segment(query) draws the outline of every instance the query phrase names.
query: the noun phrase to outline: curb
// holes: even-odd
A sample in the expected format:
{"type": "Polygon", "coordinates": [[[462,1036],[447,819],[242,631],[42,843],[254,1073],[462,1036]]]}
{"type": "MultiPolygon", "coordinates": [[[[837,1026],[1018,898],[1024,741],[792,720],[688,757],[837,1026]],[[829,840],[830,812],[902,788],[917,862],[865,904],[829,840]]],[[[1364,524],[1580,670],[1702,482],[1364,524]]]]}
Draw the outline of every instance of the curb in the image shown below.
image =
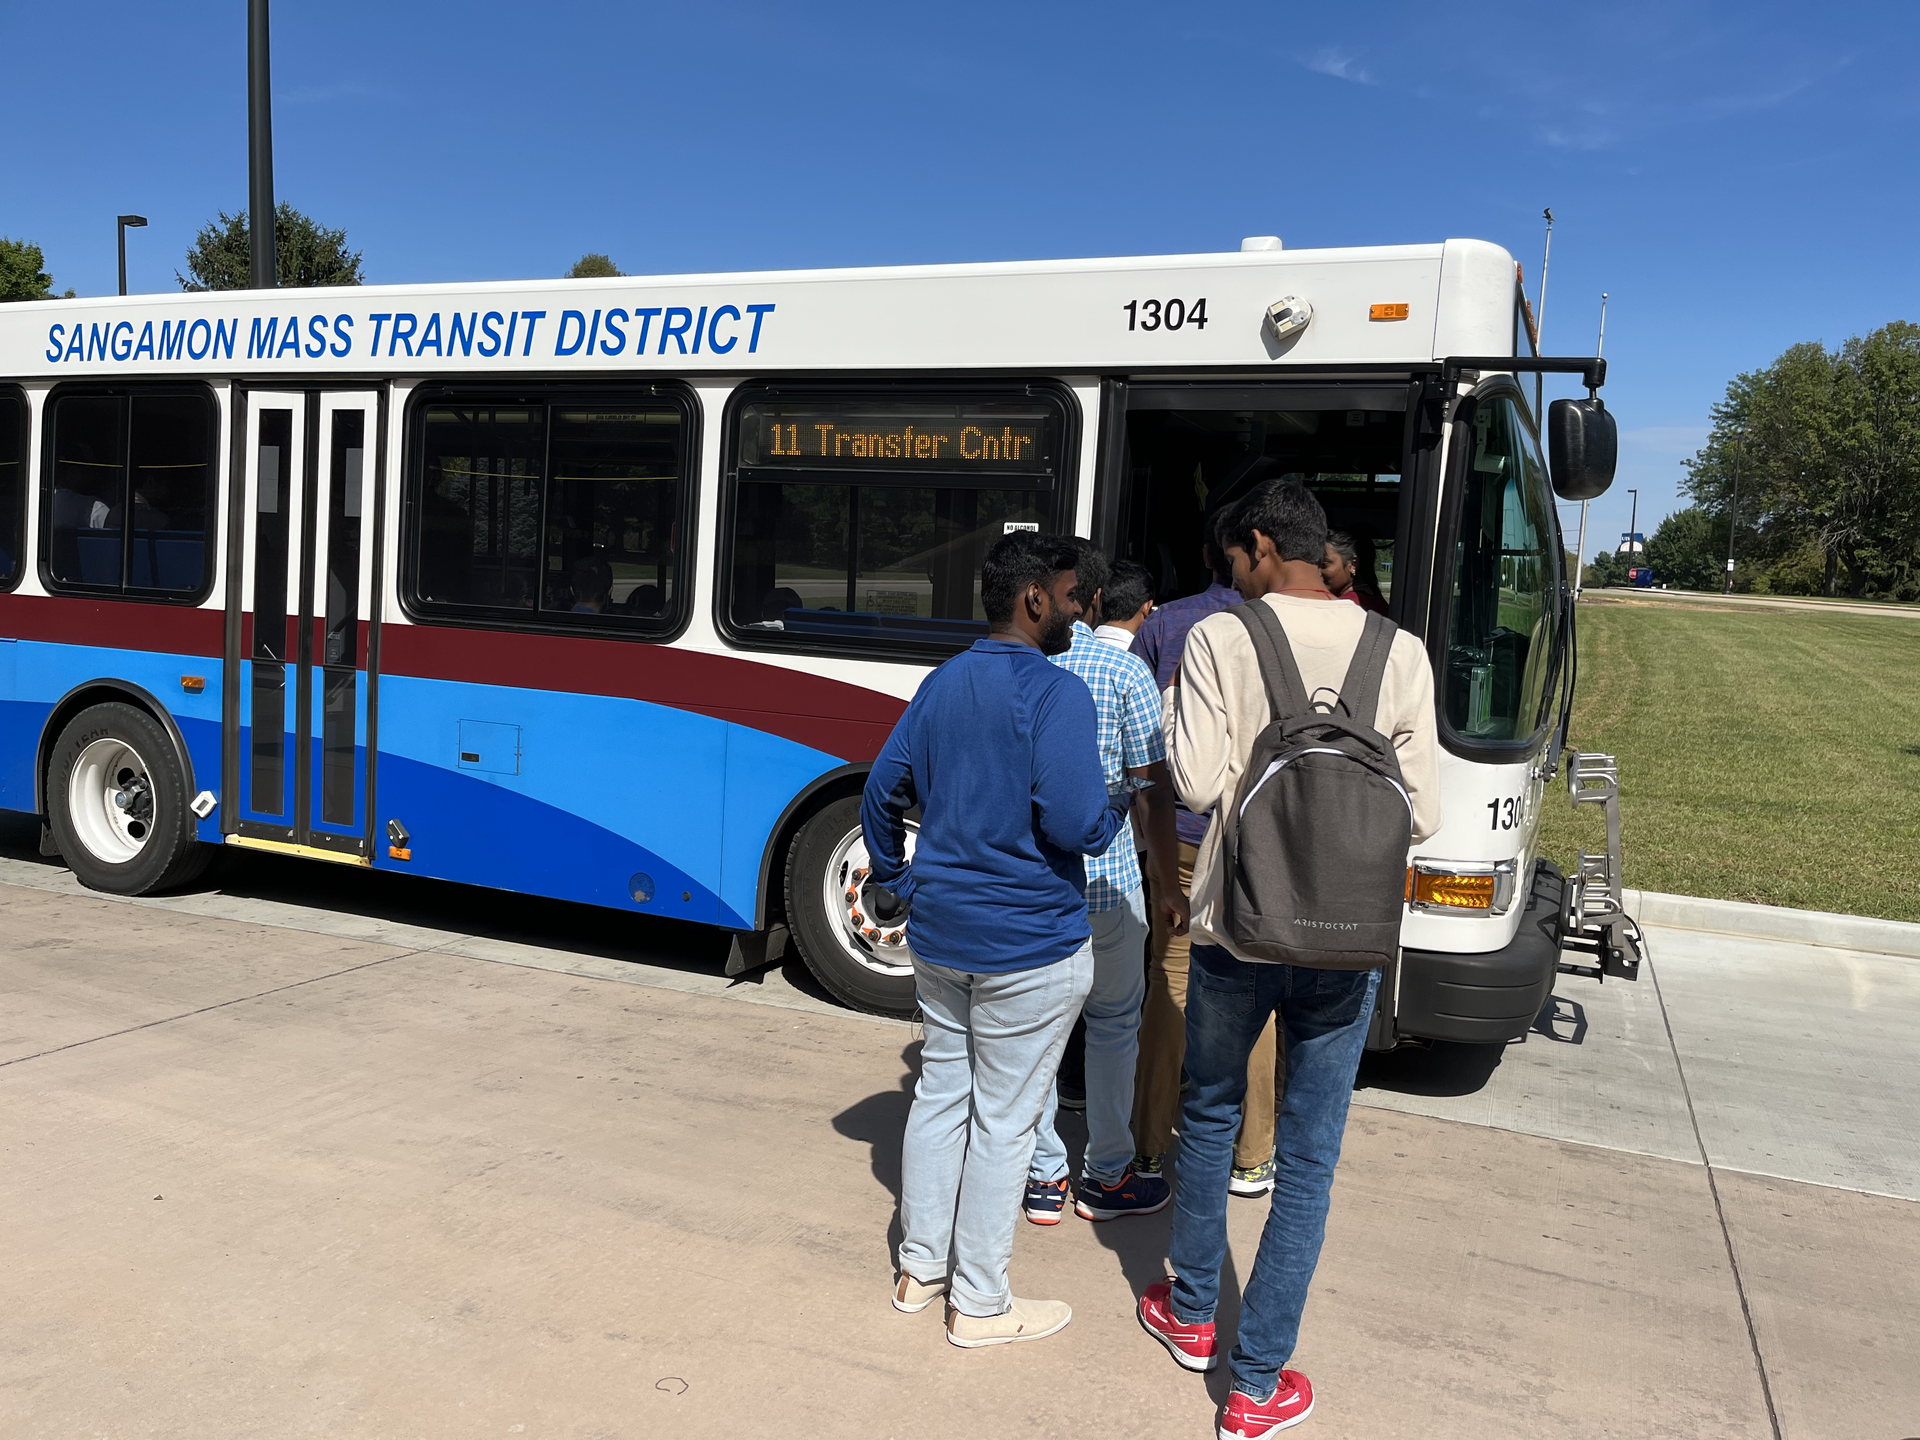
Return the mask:
{"type": "Polygon", "coordinates": [[[1732,934],[1920,959],[1920,925],[1853,915],[1795,909],[1626,889],[1623,896],[1628,913],[1641,923],[1732,934]]]}

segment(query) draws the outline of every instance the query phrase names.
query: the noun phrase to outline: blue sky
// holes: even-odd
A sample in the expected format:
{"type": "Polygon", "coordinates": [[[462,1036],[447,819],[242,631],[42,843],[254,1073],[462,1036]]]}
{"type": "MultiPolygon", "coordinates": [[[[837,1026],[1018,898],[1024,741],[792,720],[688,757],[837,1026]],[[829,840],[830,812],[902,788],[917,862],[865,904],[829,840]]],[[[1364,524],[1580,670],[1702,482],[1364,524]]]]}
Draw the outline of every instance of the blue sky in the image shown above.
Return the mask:
{"type": "MultiPolygon", "coordinates": [[[[1806,338],[1835,343],[1896,318],[1919,319],[1920,6],[1909,3],[1436,7],[1429,5],[882,5],[366,3],[283,4],[274,13],[276,195],[349,232],[375,282],[554,276],[586,249],[605,250],[629,273],[1220,250],[1247,234],[1280,233],[1289,247],[1486,238],[1512,249],[1537,294],[1543,205],[1557,215],[1544,333],[1549,352],[1592,352],[1602,290],[1610,292],[1608,397],[1624,431],[1620,479],[1594,510],[1588,554],[1626,529],[1632,485],[1645,532],[1676,502],[1678,480],[1728,379],[1806,338]]],[[[244,3],[36,6],[5,0],[0,74],[11,130],[0,233],[41,243],[57,283],[93,295],[115,288],[114,214],[143,212],[153,224],[128,236],[131,289],[170,289],[194,231],[217,211],[246,204],[244,3]]]]}

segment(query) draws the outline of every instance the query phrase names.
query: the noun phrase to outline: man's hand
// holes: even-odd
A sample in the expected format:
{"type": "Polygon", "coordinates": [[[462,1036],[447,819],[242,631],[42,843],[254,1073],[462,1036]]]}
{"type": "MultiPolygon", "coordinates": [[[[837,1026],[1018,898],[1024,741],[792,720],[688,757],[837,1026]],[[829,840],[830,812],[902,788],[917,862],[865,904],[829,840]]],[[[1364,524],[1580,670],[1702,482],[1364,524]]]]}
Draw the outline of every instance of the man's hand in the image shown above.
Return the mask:
{"type": "Polygon", "coordinates": [[[867,913],[881,925],[890,926],[898,923],[908,915],[909,907],[894,891],[878,886],[869,880],[864,887],[862,898],[867,913]]]}
{"type": "Polygon", "coordinates": [[[1182,936],[1188,933],[1190,921],[1190,899],[1177,885],[1154,884],[1153,889],[1154,902],[1173,935],[1182,936]]]}

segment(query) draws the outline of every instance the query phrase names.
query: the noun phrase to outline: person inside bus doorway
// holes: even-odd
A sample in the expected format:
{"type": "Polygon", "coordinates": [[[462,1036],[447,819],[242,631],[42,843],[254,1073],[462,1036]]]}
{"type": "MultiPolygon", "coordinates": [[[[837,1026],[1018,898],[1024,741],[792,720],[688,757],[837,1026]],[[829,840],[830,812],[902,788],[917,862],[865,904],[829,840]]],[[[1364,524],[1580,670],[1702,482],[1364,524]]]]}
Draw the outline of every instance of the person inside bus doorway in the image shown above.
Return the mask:
{"type": "MultiPolygon", "coordinates": [[[[1145,976],[1142,962],[1148,925],[1133,834],[1123,832],[1105,850],[1085,856],[1087,902],[1092,933],[1093,981],[1085,1003],[1084,1100],[1088,1135],[1074,1207],[1078,1216],[1096,1222],[1155,1213],[1166,1206],[1171,1195],[1164,1176],[1133,1174],[1132,1100],[1145,976]]],[[[1053,662],[1080,677],[1093,697],[1098,721],[1097,740],[1104,783],[1109,793],[1142,786],[1140,811],[1145,817],[1150,863],[1163,882],[1157,892],[1170,927],[1185,933],[1187,900],[1174,879],[1176,857],[1173,813],[1161,725],[1161,701],[1154,677],[1143,661],[1076,619],[1069,649],[1053,662]]],[[[1049,1226],[1060,1222],[1069,1196],[1068,1155],[1055,1127],[1059,1083],[1049,1090],[1030,1167],[1024,1209],[1028,1221],[1049,1226]]],[[[1114,577],[1106,555],[1089,541],[1077,541],[1077,598],[1098,621],[1114,577]]],[[[1129,619],[1151,602],[1143,589],[1127,613],[1129,619]]]]}
{"type": "Polygon", "coordinates": [[[1321,566],[1323,583],[1335,597],[1353,602],[1369,612],[1387,615],[1390,608],[1380,593],[1372,562],[1372,546],[1370,542],[1358,542],[1346,532],[1330,530],[1325,559],[1321,566]]]}
{"type": "MultiPolygon", "coordinates": [[[[1137,1153],[1132,1166],[1137,1175],[1161,1175],[1172,1138],[1182,1091],[1189,970],[1189,937],[1164,922],[1157,891],[1165,884],[1190,894],[1195,864],[1209,819],[1178,804],[1175,814],[1177,855],[1174,878],[1166,883],[1153,873],[1148,878],[1152,933],[1135,1084],[1133,1126],[1137,1153]]],[[[1241,603],[1218,529],[1231,509],[1229,504],[1210,517],[1202,559],[1214,577],[1206,591],[1154,607],[1131,645],[1153,672],[1165,706],[1169,708],[1187,638],[1194,626],[1209,615],[1241,603]]],[[[1284,1083],[1285,1058],[1278,1044],[1276,1025],[1270,1021],[1263,1028],[1249,1059],[1247,1088],[1229,1183],[1231,1194],[1255,1199],[1273,1189],[1275,1115],[1284,1083]]]]}
{"type": "Polygon", "coordinates": [[[1127,823],[1131,790],[1108,791],[1101,774],[1094,701],[1083,681],[1048,660],[1069,648],[1077,604],[1074,543],[1049,535],[1018,531],[999,540],[986,554],[980,590],[990,633],[928,675],[888,738],[862,793],[861,820],[872,869],[861,901],[883,925],[909,913],[916,990],[924,1021],[922,1066],[903,1140],[900,1243],[893,1305],[912,1314],[948,1295],[947,1336],[955,1346],[976,1347],[1044,1338],[1065,1328],[1073,1314],[1066,1302],[1013,1297],[1006,1274],[1036,1130],[1071,1025],[1094,981],[1083,854],[1103,852],[1127,823]],[[922,813],[912,862],[905,857],[905,814],[917,805],[922,813]]]}
{"type": "MultiPolygon", "coordinates": [[[[1279,1173],[1241,1309],[1237,1341],[1228,1360],[1233,1386],[1218,1432],[1224,1437],[1264,1437],[1304,1419],[1314,1403],[1308,1377],[1284,1367],[1292,1353],[1322,1241],[1349,1103],[1381,970],[1318,968],[1249,960],[1230,946],[1222,896],[1226,869],[1217,812],[1195,867],[1186,1064],[1192,1083],[1182,1107],[1178,1186],[1169,1246],[1172,1276],[1147,1288],[1137,1305],[1138,1320],[1188,1370],[1212,1370],[1217,1364],[1214,1319],[1226,1249],[1227,1177],[1250,1051],[1265,1020],[1278,1016],[1288,1060],[1287,1086],[1277,1123],[1279,1173]]],[[[1266,605],[1283,629],[1305,693],[1339,692],[1370,618],[1335,598],[1321,580],[1328,531],[1321,503],[1296,480],[1263,484],[1223,524],[1236,587],[1249,605],[1266,605]]],[[[1213,810],[1236,797],[1256,739],[1272,719],[1259,653],[1238,616],[1210,616],[1190,633],[1168,722],[1169,768],[1183,797],[1194,810],[1213,810]]],[[[1441,820],[1433,678],[1424,649],[1412,635],[1392,630],[1372,725],[1396,749],[1415,843],[1436,832],[1441,820]]],[[[1344,815],[1306,815],[1288,821],[1309,827],[1349,824],[1344,815]]]]}

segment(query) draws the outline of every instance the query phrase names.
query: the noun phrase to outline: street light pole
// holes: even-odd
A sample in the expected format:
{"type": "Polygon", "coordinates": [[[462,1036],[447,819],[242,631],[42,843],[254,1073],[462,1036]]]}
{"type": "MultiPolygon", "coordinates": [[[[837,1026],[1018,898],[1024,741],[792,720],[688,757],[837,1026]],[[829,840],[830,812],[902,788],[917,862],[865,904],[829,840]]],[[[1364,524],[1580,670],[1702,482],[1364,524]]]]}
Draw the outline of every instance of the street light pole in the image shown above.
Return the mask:
{"type": "MultiPolygon", "coordinates": [[[[1574,598],[1577,602],[1583,589],[1584,546],[1587,537],[1589,501],[1584,499],[1581,503],[1581,517],[1575,563],[1574,598]]],[[[1600,358],[1603,351],[1608,298],[1608,292],[1603,292],[1598,336],[1596,346],[1596,358],[1600,358]]]]}
{"type": "Polygon", "coordinates": [[[250,284],[255,289],[273,288],[277,285],[275,236],[276,220],[273,191],[268,0],[248,0],[248,92],[250,188],[250,284]]]}
{"type": "Polygon", "coordinates": [[[1631,569],[1639,568],[1640,549],[1637,534],[1637,489],[1630,487],[1628,493],[1633,497],[1630,514],[1630,524],[1627,541],[1631,569]]]}
{"type": "Polygon", "coordinates": [[[1733,594],[1735,536],[1737,528],[1738,491],[1744,435],[1743,429],[1736,437],[1736,451],[1733,470],[1729,528],[1729,543],[1726,568],[1725,586],[1727,595],[1733,594]]]}
{"type": "Polygon", "coordinates": [[[118,270],[119,274],[119,295],[124,297],[128,294],[125,240],[125,229],[130,228],[143,228],[149,223],[145,217],[136,215],[118,215],[117,221],[118,270]]]}

